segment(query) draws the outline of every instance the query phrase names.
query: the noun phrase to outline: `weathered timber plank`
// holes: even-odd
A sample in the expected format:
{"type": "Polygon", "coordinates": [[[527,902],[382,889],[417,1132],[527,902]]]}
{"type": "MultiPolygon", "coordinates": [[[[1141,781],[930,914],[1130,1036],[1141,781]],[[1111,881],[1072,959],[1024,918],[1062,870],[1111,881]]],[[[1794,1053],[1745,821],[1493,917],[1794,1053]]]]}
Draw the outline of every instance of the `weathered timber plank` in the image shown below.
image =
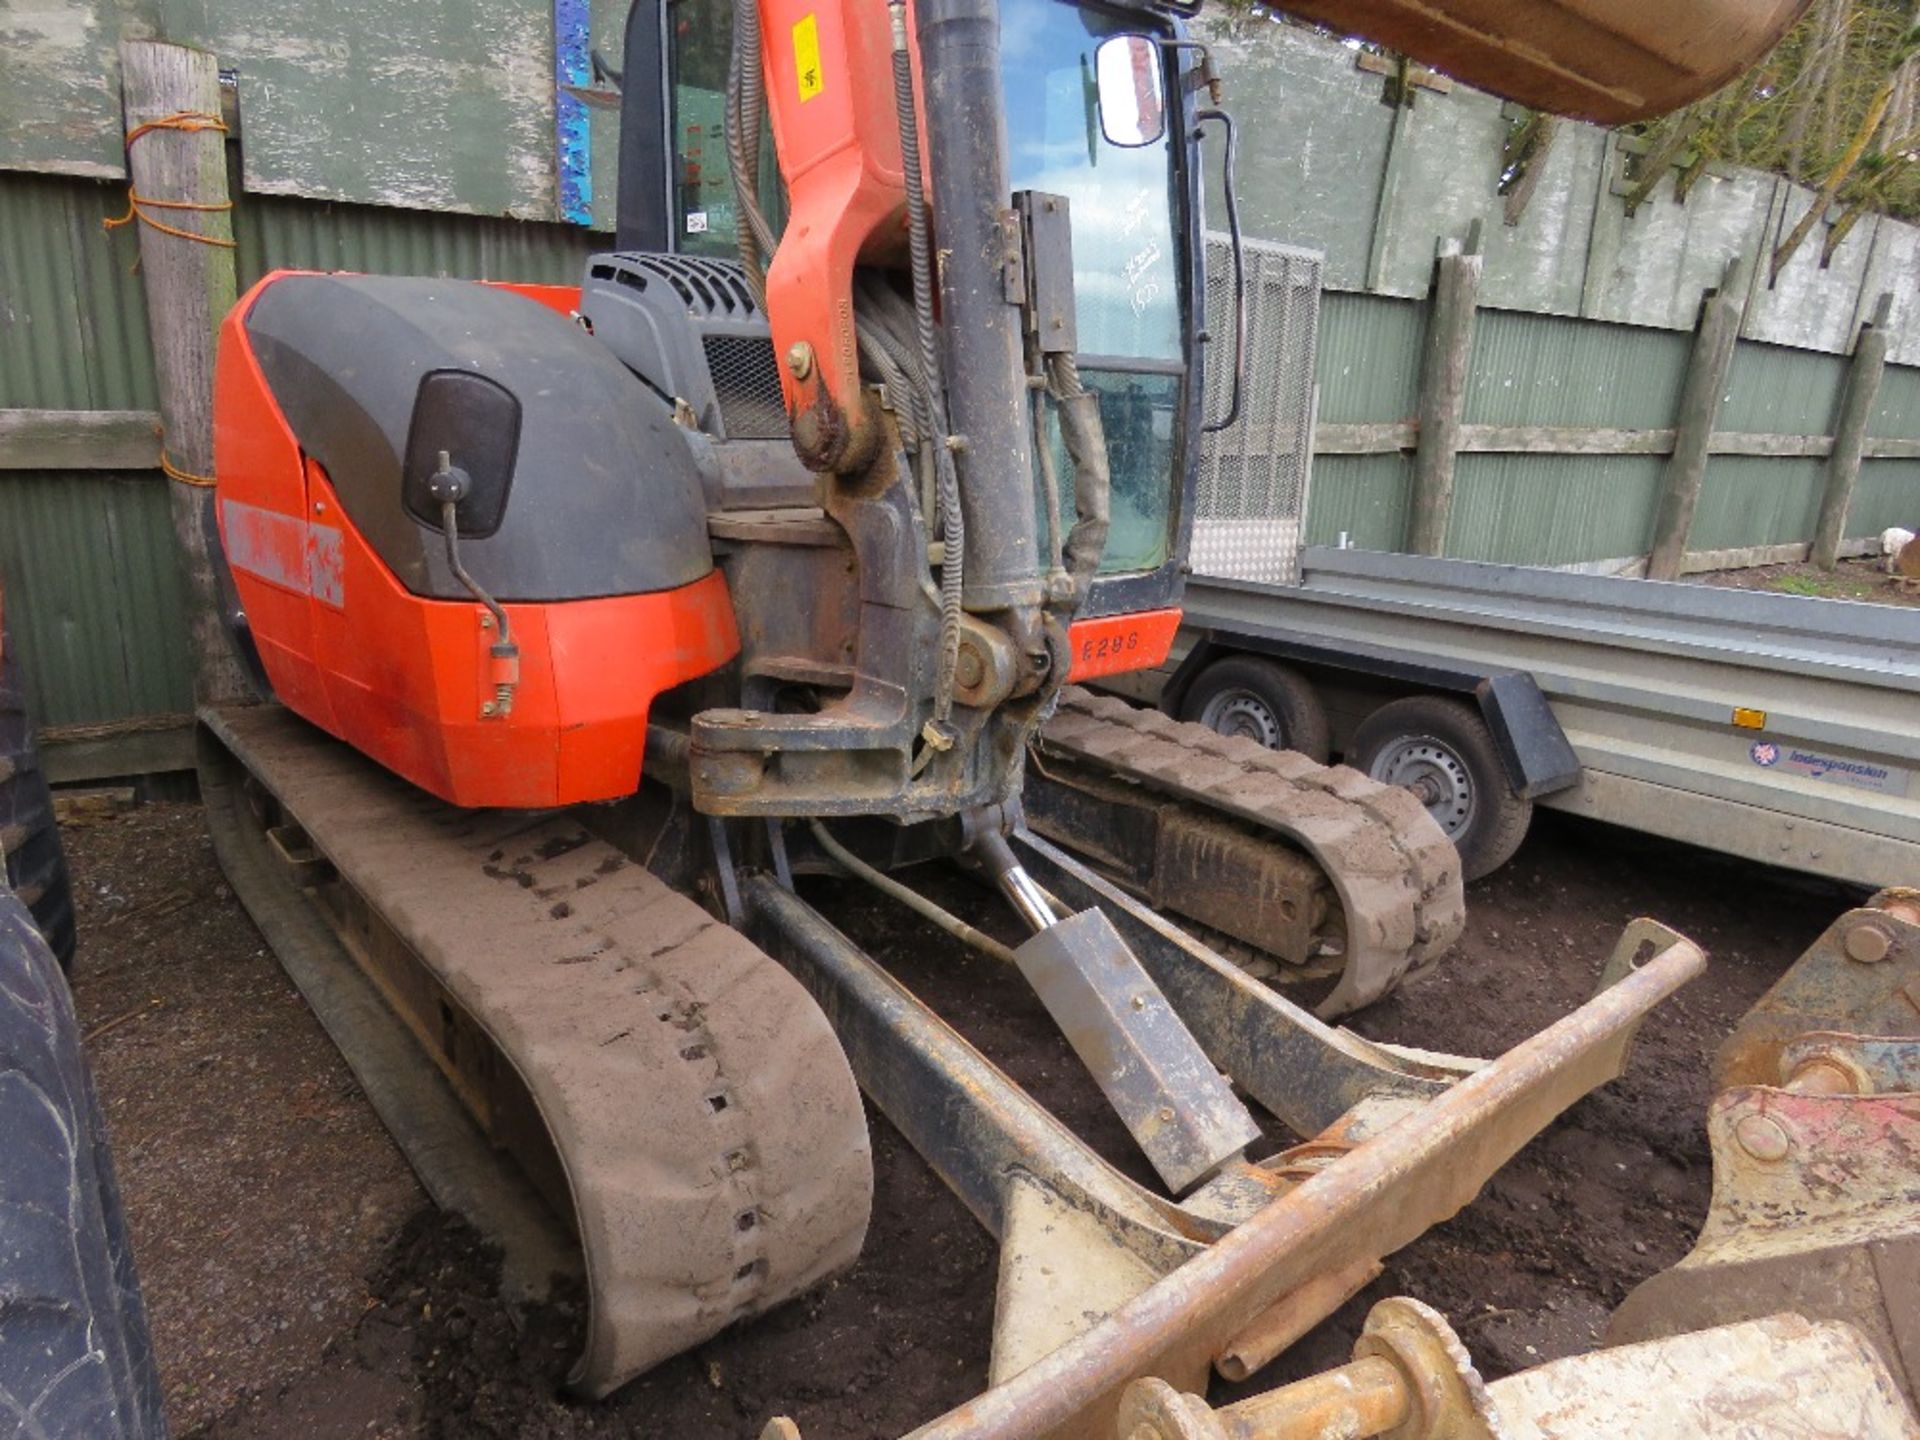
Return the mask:
{"type": "Polygon", "coordinates": [[[1658,455],[1671,453],[1674,441],[1673,429],[1640,429],[1538,425],[1496,425],[1470,424],[1459,427],[1458,451],[1474,453],[1509,453],[1593,455],[1658,455]]]}
{"type": "Polygon", "coordinates": [[[1408,518],[1407,547],[1411,553],[1437,556],[1443,554],[1450,513],[1458,445],[1483,259],[1478,253],[1443,255],[1437,262],[1419,392],[1413,490],[1408,518]]]}
{"type": "Polygon", "coordinates": [[[21,409],[0,409],[0,470],[138,470],[159,468],[159,414],[148,411],[84,411],[21,409]]]}
{"type": "Polygon", "coordinates": [[[1418,428],[1413,422],[1384,422],[1380,423],[1319,423],[1314,429],[1314,453],[1321,455],[1357,455],[1391,453],[1414,449],[1418,428]]]}
{"type": "Polygon", "coordinates": [[[1744,304],[1735,284],[1735,268],[1730,265],[1720,290],[1710,294],[1703,305],[1679,405],[1673,450],[1665,470],[1648,559],[1648,577],[1656,579],[1678,579],[1706,469],[1714,429],[1743,315],[1744,304]]]}
{"type": "Polygon", "coordinates": [[[1866,437],[1885,370],[1889,343],[1886,327],[1892,304],[1892,293],[1883,293],[1870,320],[1859,329],[1835,423],[1832,449],[1824,471],[1822,493],[1812,543],[1812,561],[1824,570],[1835,568],[1863,456],[1866,437]]]}

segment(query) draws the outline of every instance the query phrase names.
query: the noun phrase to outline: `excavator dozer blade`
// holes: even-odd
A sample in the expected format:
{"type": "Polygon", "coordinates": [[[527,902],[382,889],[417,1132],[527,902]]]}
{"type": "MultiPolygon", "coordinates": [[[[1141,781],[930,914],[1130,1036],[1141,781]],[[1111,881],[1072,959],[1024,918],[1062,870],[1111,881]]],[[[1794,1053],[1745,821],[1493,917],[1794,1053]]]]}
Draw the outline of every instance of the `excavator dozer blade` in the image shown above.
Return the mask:
{"type": "Polygon", "coordinates": [[[1807,0],[1508,0],[1288,0],[1287,12],[1382,44],[1467,83],[1538,109],[1610,125],[1640,120],[1671,111],[1710,94],[1762,58],[1807,8],[1807,0]]]}
{"type": "Polygon", "coordinates": [[[506,1243],[525,1272],[527,1249],[564,1261],[568,1236],[580,1249],[591,1309],[572,1387],[594,1397],[731,1324],[806,1291],[854,1262],[866,1232],[873,1190],[869,1142],[859,1092],[831,1028],[798,984],[746,938],[561,813],[457,810],[412,787],[276,706],[204,714],[201,781],[215,843],[226,874],[341,1049],[433,1196],[506,1243]],[[548,1241],[524,1191],[484,1150],[505,1149],[560,1223],[558,1243],[548,1241]],[[397,1016],[419,1048],[383,1044],[382,1020],[397,1016]]]}
{"type": "Polygon", "coordinates": [[[1615,1314],[1608,1336],[1616,1344],[1789,1310],[1851,1325],[1872,1342],[1909,1397],[1920,1399],[1920,891],[1887,891],[1836,921],[1754,1007],[1720,1051],[1717,1078],[1722,1086],[1707,1115],[1714,1185],[1708,1216],[1694,1250],[1676,1265],[1639,1285],[1615,1314]]]}

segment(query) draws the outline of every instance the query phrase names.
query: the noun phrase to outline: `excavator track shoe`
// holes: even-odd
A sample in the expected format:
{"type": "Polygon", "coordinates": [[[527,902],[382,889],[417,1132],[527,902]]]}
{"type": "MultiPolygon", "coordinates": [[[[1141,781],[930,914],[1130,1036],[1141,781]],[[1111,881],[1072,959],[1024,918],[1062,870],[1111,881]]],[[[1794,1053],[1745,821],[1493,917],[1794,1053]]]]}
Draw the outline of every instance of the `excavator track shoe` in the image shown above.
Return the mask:
{"type": "Polygon", "coordinates": [[[208,713],[205,723],[262,788],[261,811],[285,817],[267,835],[296,862],[288,873],[331,918],[343,944],[443,1071],[491,1141],[515,1154],[537,1189],[569,1217],[583,1251],[591,1308],[583,1351],[569,1381],[595,1398],[730,1325],[807,1291],[855,1261],[871,1211],[872,1165],[864,1112],[849,1065],[823,1014],[792,977],[746,938],[582,827],[568,812],[462,811],[426,795],[276,706],[208,713]]]}
{"type": "MultiPolygon", "coordinates": [[[[1337,982],[1315,1011],[1331,1019],[1378,1000],[1446,952],[1465,928],[1465,907],[1460,858],[1440,828],[1411,792],[1377,782],[1345,766],[1322,766],[1295,753],[1273,751],[1246,737],[1231,737],[1076,687],[1066,687],[1056,712],[1037,735],[1026,804],[1034,829],[1069,848],[1086,851],[1088,838],[1070,827],[1071,792],[1125,786],[1149,806],[1172,806],[1176,824],[1191,813],[1229,823],[1262,848],[1303,852],[1332,886],[1344,919],[1345,958],[1337,982]]],[[[1167,882],[1164,903],[1253,946],[1272,946],[1260,894],[1234,895],[1224,906],[1167,882]]],[[[1163,820],[1145,867],[1166,867],[1171,826],[1163,820]]],[[[1238,873],[1228,856],[1214,874],[1238,873]]]]}

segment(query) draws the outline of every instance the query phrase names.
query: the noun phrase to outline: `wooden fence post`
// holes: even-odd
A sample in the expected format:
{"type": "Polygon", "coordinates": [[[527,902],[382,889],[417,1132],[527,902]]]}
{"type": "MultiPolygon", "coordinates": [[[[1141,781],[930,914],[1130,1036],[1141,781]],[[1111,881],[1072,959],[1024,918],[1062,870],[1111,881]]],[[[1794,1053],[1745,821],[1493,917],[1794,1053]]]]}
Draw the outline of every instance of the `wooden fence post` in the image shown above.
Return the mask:
{"type": "Polygon", "coordinates": [[[1479,252],[1479,221],[1475,221],[1464,252],[1443,254],[1437,259],[1422,365],[1417,410],[1418,425],[1406,547],[1411,554],[1442,555],[1448,526],[1483,258],[1479,252]]]}
{"type": "Polygon", "coordinates": [[[1647,569],[1648,579],[1673,580],[1679,577],[1709,457],[1710,444],[1743,317],[1744,302],[1736,288],[1738,260],[1728,263],[1721,287],[1705,297],[1679,403],[1673,450],[1665,470],[1647,569]]]}
{"type": "MultiPolygon", "coordinates": [[[[137,200],[140,262],[157,372],[172,516],[186,583],[196,696],[200,703],[228,703],[249,697],[251,688],[220,616],[212,489],[202,483],[213,471],[212,404],[217,325],[235,302],[237,286],[223,128],[189,128],[177,122],[146,130],[128,144],[129,186],[137,200]],[[205,237],[201,241],[168,233],[168,229],[205,237]]],[[[142,126],[191,116],[220,117],[221,99],[216,58],[210,54],[162,42],[128,41],[120,45],[124,117],[129,137],[142,126]]]]}
{"type": "Polygon", "coordinates": [[[1833,445],[1825,467],[1823,489],[1810,556],[1821,569],[1834,570],[1859,472],[1866,434],[1885,368],[1889,342],[1885,328],[1891,312],[1892,293],[1882,292],[1871,318],[1862,326],[1856,340],[1833,433],[1833,445]]]}

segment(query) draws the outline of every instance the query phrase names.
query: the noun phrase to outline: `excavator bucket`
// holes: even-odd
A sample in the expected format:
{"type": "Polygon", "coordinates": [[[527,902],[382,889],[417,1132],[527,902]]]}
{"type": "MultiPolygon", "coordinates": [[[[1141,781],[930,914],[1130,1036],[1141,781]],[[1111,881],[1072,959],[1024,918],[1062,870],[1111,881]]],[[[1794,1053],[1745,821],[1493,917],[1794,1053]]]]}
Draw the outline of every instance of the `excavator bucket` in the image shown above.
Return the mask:
{"type": "Polygon", "coordinates": [[[1785,1310],[1848,1323],[1871,1342],[1908,1397],[1920,1396],[1920,891],[1889,890],[1837,920],[1752,1010],[1721,1049],[1708,1125],[1714,1177],[1710,1211],[1695,1249],[1677,1265],[1637,1287],[1616,1314],[1608,1334],[1613,1342],[1640,1340],[1785,1310]]]}
{"type": "Polygon", "coordinates": [[[1763,57],[1807,8],[1809,0],[1515,0],[1289,0],[1288,12],[1381,43],[1465,82],[1539,109],[1605,124],[1621,124],[1662,114],[1708,95],[1763,57]]]}

